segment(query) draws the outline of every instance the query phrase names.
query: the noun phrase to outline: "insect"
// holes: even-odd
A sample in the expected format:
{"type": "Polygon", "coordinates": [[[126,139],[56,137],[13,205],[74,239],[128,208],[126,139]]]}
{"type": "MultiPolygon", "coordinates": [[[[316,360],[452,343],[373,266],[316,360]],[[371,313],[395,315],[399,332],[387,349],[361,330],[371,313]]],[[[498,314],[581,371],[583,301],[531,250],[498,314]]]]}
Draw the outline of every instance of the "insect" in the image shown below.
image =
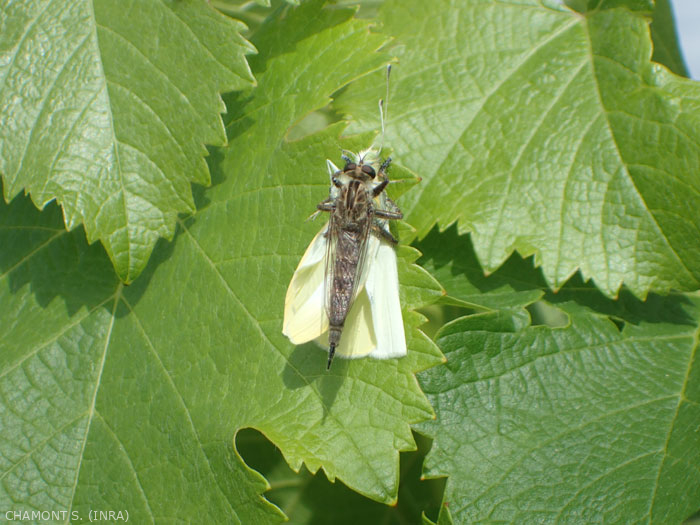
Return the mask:
{"type": "MultiPolygon", "coordinates": [[[[380,358],[401,357],[407,353],[399,297],[397,262],[394,246],[398,243],[388,228],[388,221],[402,219],[402,212],[384,192],[390,182],[387,173],[392,158],[381,161],[381,148],[371,147],[358,153],[343,152],[344,166],[341,170],[328,159],[327,164],[331,184],[328,198],[317,205],[316,215],[323,212],[330,213],[329,221],[311,242],[294,273],[286,295],[283,332],[295,345],[313,340],[328,348],[327,370],[331,365],[334,355],[350,358],[368,356],[380,358]]],[[[384,119],[383,102],[379,101],[383,143],[384,119]]],[[[390,69],[387,67],[387,86],[390,69]]]]}

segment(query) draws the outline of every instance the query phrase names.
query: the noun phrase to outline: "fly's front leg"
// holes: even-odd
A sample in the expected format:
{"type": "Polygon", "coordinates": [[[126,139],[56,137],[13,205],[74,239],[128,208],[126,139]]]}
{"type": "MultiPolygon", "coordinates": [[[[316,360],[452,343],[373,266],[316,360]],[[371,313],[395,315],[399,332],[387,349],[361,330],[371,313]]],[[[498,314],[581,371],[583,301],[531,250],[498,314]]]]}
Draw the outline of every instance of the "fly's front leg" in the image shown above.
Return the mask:
{"type": "Polygon", "coordinates": [[[372,193],[372,197],[374,198],[380,195],[385,189],[389,183],[389,179],[385,179],[379,184],[373,188],[372,193]]]}
{"type": "Polygon", "coordinates": [[[384,204],[387,209],[383,209],[375,210],[375,215],[384,219],[397,220],[403,218],[403,215],[399,207],[390,198],[386,197],[384,203],[384,204]]]}
{"type": "Polygon", "coordinates": [[[306,220],[308,221],[315,220],[321,212],[325,211],[326,212],[334,212],[335,206],[333,203],[333,199],[329,198],[322,202],[317,205],[317,210],[309,216],[306,220]]]}
{"type": "Polygon", "coordinates": [[[379,173],[384,174],[385,174],[392,161],[391,157],[388,157],[381,165],[379,169],[379,173]]]}
{"type": "Polygon", "coordinates": [[[322,211],[331,212],[335,210],[335,205],[333,199],[329,198],[328,198],[317,205],[317,209],[318,211],[322,211]]]}

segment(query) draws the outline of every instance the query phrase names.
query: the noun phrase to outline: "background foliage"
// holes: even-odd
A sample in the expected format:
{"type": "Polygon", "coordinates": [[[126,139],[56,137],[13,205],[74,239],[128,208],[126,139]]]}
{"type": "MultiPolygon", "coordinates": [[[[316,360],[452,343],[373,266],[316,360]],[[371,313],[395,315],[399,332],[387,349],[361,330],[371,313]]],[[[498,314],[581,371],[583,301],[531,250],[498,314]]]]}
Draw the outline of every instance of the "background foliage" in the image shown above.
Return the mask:
{"type": "Polygon", "coordinates": [[[348,2],[180,1],[137,2],[0,1],[0,172],[5,200],[0,208],[0,510],[126,510],[138,523],[175,520],[274,524],[287,515],[293,523],[367,522],[681,522],[700,507],[699,440],[700,373],[696,364],[700,230],[697,225],[700,116],[698,85],[686,79],[667,2],[646,0],[438,0],[366,1],[358,12],[348,2]],[[395,162],[391,177],[410,181],[392,188],[407,217],[400,231],[399,271],[410,355],[398,361],[337,361],[327,374],[322,353],[309,344],[294,348],[280,333],[285,288],[306,245],[321,225],[304,220],[328,191],[324,160],[370,144],[378,127],[376,102],[384,93],[384,64],[394,60],[387,137],[395,162]]]}

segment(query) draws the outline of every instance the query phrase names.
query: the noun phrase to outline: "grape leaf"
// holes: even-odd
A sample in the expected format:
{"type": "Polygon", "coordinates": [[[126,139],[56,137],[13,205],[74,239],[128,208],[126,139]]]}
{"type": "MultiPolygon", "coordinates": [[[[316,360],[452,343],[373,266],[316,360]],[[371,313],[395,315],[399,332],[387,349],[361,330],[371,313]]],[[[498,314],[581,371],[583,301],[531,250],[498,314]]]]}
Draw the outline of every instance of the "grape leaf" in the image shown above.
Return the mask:
{"type": "MultiPolygon", "coordinates": [[[[436,222],[442,229],[457,221],[459,233],[471,232],[476,254],[485,270],[492,273],[515,249],[525,256],[533,254],[549,285],[557,290],[578,269],[609,295],[615,295],[623,282],[640,298],[650,290],[697,289],[700,277],[700,230],[696,210],[700,205],[700,186],[696,175],[700,168],[700,86],[650,61],[652,51],[647,18],[652,4],[649,0],[583,1],[576,4],[582,12],[576,12],[553,0],[481,0],[422,2],[418,0],[387,0],[380,9],[384,33],[395,38],[394,52],[399,62],[394,72],[386,140],[409,167],[424,179],[419,188],[403,201],[407,219],[423,237],[436,222]]],[[[360,119],[355,131],[371,128],[377,120],[368,93],[380,79],[376,74],[343,93],[335,107],[360,119]]]]}
{"type": "Polygon", "coordinates": [[[232,442],[238,429],[257,428],[275,444],[295,471],[304,463],[312,473],[322,467],[329,479],[341,478],[350,488],[381,502],[394,502],[398,493],[399,451],[416,449],[409,425],[434,416],[413,374],[443,360],[435,345],[417,329],[425,318],[410,310],[436,301],[443,291],[425,271],[413,264],[419,252],[407,246],[399,246],[399,272],[409,355],[399,360],[335,360],[330,373],[325,371],[326,353],[311,344],[294,347],[281,333],[285,290],[303,251],[322,224],[303,221],[328,192],[325,158],[339,156],[340,123],[296,141],[287,141],[286,132],[305,114],[327,104],[331,94],[354,79],[382,66],[387,58],[376,51],[385,40],[368,32],[368,23],[352,19],[353,10],[325,9],[320,1],[309,1],[296,8],[282,8],[259,30],[254,43],[261,52],[252,62],[259,87],[230,96],[229,146],[210,157],[214,187],[197,193],[198,212],[179,223],[174,242],[159,242],[142,277],[126,287],[106,268],[103,250],[86,244],[83,234],[61,230],[59,207],[51,204],[40,214],[22,197],[0,207],[0,363],[0,508],[18,510],[75,510],[85,520],[88,509],[128,510],[132,522],[268,523],[281,521],[280,511],[259,497],[267,482],[244,464],[232,442]]]}
{"type": "MultiPolygon", "coordinates": [[[[243,22],[248,28],[242,34],[247,35],[254,33],[270,13],[271,1],[267,0],[210,0],[211,5],[222,12],[234,18],[243,22]]],[[[299,0],[284,0],[288,3],[294,5],[299,5],[299,0]]]]}
{"type": "Polygon", "coordinates": [[[23,189],[41,210],[53,199],[62,205],[66,228],[70,230],[83,223],[89,243],[99,239],[106,249],[120,278],[128,284],[142,272],[159,237],[172,238],[178,212],[194,212],[191,183],[210,184],[204,144],[223,145],[226,139],[220,116],[224,108],[219,92],[251,86],[253,79],[244,56],[254,48],[238,34],[245,26],[216,12],[203,2],[162,0],[150,2],[46,0],[40,1],[0,2],[0,173],[7,203],[23,189]]]}
{"type": "Polygon", "coordinates": [[[499,309],[517,306],[526,306],[540,299],[547,288],[543,278],[534,271],[531,261],[526,261],[514,255],[493,276],[485,277],[472,246],[459,237],[454,226],[442,233],[433,230],[415,246],[425,255],[417,262],[440,282],[449,295],[444,302],[469,308],[499,309]],[[539,282],[539,289],[534,285],[535,280],[539,282]]]}
{"type": "MultiPolygon", "coordinates": [[[[696,430],[700,414],[700,370],[696,360],[700,313],[700,303],[696,297],[677,295],[666,297],[650,295],[645,303],[625,291],[617,302],[608,299],[589,285],[578,282],[567,284],[558,294],[548,293],[542,301],[566,314],[568,321],[564,327],[534,326],[527,311],[517,307],[463,317],[443,326],[436,339],[448,363],[423,373],[418,378],[436,411],[437,419],[415,427],[435,439],[423,469],[425,477],[448,476],[441,519],[457,523],[494,522],[545,522],[606,523],[627,522],[678,523],[700,507],[700,436],[696,430]]],[[[473,285],[454,282],[450,293],[470,292],[473,285]]],[[[532,271],[520,275],[521,285],[536,273],[532,271]]],[[[454,247],[443,241],[443,256],[454,247]]],[[[532,279],[532,290],[540,290],[538,279],[532,279]]]]}
{"type": "Polygon", "coordinates": [[[421,515],[425,510],[432,516],[437,516],[444,488],[444,480],[420,480],[422,465],[426,453],[430,446],[430,440],[418,434],[414,435],[419,450],[401,454],[399,497],[396,506],[389,506],[370,501],[338,482],[331,484],[321,472],[313,476],[305,469],[298,473],[291,470],[276,447],[257,431],[245,430],[238,433],[236,441],[238,450],[249,465],[265,476],[271,486],[265,496],[280,507],[288,517],[290,525],[331,523],[341,525],[354,525],[358,523],[400,525],[420,522],[421,515]]]}

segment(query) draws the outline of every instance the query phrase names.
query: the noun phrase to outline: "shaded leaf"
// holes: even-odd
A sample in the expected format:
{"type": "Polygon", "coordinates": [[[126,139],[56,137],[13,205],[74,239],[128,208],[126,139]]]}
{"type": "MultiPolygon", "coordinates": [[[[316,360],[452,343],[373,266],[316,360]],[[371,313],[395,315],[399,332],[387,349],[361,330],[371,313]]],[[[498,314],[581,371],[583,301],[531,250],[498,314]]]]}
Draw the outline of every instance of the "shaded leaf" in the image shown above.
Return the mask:
{"type": "Polygon", "coordinates": [[[450,296],[446,302],[458,306],[495,309],[529,305],[539,299],[547,288],[541,273],[534,269],[532,263],[514,255],[493,275],[486,278],[470,242],[458,234],[454,226],[440,234],[435,230],[415,245],[424,255],[418,262],[438,280],[450,296]]]}
{"type": "Polygon", "coordinates": [[[259,433],[251,430],[240,431],[236,441],[237,447],[248,464],[264,475],[272,487],[265,496],[280,507],[288,517],[290,525],[331,523],[354,525],[358,523],[406,524],[419,522],[424,511],[437,518],[445,480],[420,480],[423,459],[430,446],[430,439],[415,434],[418,450],[401,454],[400,487],[397,506],[389,506],[367,500],[338,481],[330,483],[321,472],[313,476],[304,468],[298,474],[290,469],[277,449],[259,433]]]}
{"type": "Polygon", "coordinates": [[[250,86],[254,82],[244,56],[254,50],[239,34],[243,25],[218,13],[202,2],[165,0],[150,2],[42,0],[0,3],[0,168],[6,202],[23,190],[41,210],[53,199],[61,204],[67,229],[84,224],[89,242],[102,241],[120,278],[128,284],[142,272],[159,237],[172,238],[178,212],[194,212],[191,183],[210,184],[204,144],[224,145],[225,137],[220,115],[224,108],[219,92],[250,86]]]}
{"type": "Polygon", "coordinates": [[[689,75],[681,52],[673,14],[669,0],[656,0],[651,23],[650,28],[654,48],[652,59],[657,62],[666,66],[673,72],[680,76],[689,77],[689,75]]]}

